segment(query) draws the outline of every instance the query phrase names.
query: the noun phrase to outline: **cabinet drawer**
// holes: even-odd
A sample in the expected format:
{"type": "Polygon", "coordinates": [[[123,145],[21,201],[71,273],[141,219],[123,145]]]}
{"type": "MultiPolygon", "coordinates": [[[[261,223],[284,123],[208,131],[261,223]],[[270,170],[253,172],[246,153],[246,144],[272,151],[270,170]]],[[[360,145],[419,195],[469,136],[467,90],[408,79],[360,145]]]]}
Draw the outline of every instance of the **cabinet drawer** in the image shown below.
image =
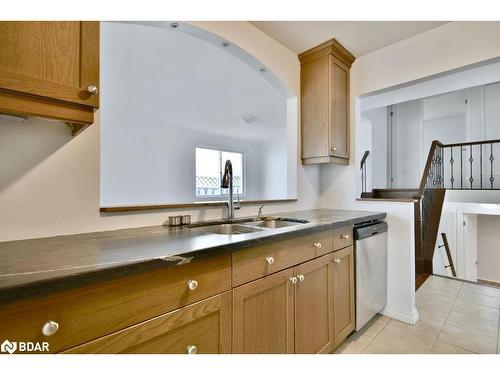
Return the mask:
{"type": "Polygon", "coordinates": [[[314,258],[328,253],[333,250],[333,240],[331,230],[328,230],[282,240],[251,248],[239,250],[233,253],[233,287],[279,271],[314,258]]]}
{"type": "Polygon", "coordinates": [[[27,300],[1,306],[0,311],[0,330],[10,341],[49,341],[50,352],[57,352],[92,340],[184,306],[231,289],[231,254],[221,256],[209,258],[174,267],[168,267],[82,288],[72,290],[32,300],[27,300]],[[41,331],[45,324],[52,321],[59,325],[57,332],[50,336],[44,336],[41,331]],[[194,290],[189,289],[188,282],[191,280],[196,280],[198,284],[194,290]]]}
{"type": "Polygon", "coordinates": [[[182,354],[190,352],[189,354],[208,354],[231,353],[231,292],[227,292],[210,298],[157,317],[66,351],[65,353],[76,354],[99,354],[103,353],[112,354],[121,353],[144,354],[182,354]]]}
{"type": "Polygon", "coordinates": [[[351,226],[345,226],[347,227],[343,227],[335,229],[334,228],[333,240],[333,244],[334,250],[339,250],[346,247],[351,246],[353,243],[353,227],[351,226]]]}

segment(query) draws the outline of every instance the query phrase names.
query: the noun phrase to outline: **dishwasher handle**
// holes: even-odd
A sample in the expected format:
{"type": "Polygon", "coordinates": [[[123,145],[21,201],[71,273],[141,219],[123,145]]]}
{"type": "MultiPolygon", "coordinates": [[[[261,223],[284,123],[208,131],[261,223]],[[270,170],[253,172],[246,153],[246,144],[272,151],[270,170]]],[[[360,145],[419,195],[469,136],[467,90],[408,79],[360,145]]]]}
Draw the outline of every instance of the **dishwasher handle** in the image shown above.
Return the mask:
{"type": "Polygon", "coordinates": [[[360,240],[373,236],[383,233],[387,232],[388,228],[388,226],[386,222],[378,222],[371,225],[364,226],[362,227],[354,228],[354,236],[355,240],[360,240]]]}

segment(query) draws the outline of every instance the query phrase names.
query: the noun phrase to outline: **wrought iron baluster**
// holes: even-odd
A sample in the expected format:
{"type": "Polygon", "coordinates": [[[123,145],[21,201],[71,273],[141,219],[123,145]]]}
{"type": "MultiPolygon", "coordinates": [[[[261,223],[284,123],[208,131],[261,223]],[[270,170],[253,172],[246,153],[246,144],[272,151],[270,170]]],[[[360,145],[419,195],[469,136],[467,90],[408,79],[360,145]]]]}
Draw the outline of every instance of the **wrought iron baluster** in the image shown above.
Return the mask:
{"type": "Polygon", "coordinates": [[[474,161],[472,154],[472,145],[470,145],[469,148],[470,153],[469,154],[470,172],[469,183],[470,181],[470,188],[473,189],[473,180],[474,182],[473,175],[473,159],[474,161]]]}
{"type": "Polygon", "coordinates": [[[460,185],[461,189],[463,189],[463,150],[461,145],[460,147],[460,174],[461,178],[460,185]]]}
{"type": "Polygon", "coordinates": [[[364,165],[364,192],[367,192],[367,177],[366,162],[364,165]]]}
{"type": "Polygon", "coordinates": [[[364,178],[365,180],[364,175],[364,168],[361,168],[361,177],[362,189],[362,193],[366,192],[365,191],[364,178]]]}
{"type": "Polygon", "coordinates": [[[432,163],[432,188],[435,188],[436,182],[436,159],[437,147],[434,151],[432,163]]]}
{"type": "Polygon", "coordinates": [[[493,143],[490,143],[490,159],[489,157],[490,163],[490,188],[493,189],[493,184],[494,180],[493,173],[493,163],[494,159],[493,152],[493,143]]]}
{"type": "Polygon", "coordinates": [[[451,179],[450,177],[451,187],[453,190],[454,186],[454,166],[453,151],[453,147],[454,146],[450,147],[450,152],[451,154],[450,161],[451,179]]]}
{"type": "Polygon", "coordinates": [[[441,153],[440,161],[441,173],[440,180],[441,184],[441,188],[444,188],[445,186],[445,170],[444,159],[445,155],[444,151],[444,147],[440,147],[441,153]]]}
{"type": "Polygon", "coordinates": [[[483,146],[484,145],[480,144],[480,189],[484,188],[483,187],[483,146]]]}

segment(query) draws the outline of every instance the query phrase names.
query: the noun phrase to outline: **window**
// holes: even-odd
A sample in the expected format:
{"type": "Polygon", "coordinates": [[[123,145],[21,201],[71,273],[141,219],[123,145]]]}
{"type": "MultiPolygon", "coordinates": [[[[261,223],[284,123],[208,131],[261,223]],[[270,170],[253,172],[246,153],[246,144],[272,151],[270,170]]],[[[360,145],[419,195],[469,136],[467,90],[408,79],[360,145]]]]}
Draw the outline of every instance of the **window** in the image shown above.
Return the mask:
{"type": "Polygon", "coordinates": [[[222,189],[220,186],[226,160],[230,160],[233,168],[233,194],[243,195],[244,191],[243,170],[243,153],[196,147],[196,176],[195,181],[197,197],[227,195],[230,189],[222,189]]]}

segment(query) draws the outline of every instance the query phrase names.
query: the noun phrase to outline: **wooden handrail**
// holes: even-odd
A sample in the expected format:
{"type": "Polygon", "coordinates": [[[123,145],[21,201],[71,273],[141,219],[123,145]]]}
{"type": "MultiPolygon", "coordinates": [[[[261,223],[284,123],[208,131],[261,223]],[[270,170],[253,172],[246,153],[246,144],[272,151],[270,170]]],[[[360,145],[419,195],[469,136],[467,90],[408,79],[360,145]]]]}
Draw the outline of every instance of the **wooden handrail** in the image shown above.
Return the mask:
{"type": "Polygon", "coordinates": [[[414,198],[419,199],[423,197],[427,180],[429,175],[432,164],[432,162],[436,148],[439,146],[443,147],[443,144],[437,140],[434,140],[431,145],[426,163],[424,169],[418,192],[414,197],[414,198]]]}
{"type": "Polygon", "coordinates": [[[495,139],[497,140],[476,141],[472,142],[467,142],[450,144],[440,145],[445,148],[463,146],[478,145],[483,144],[487,144],[500,143],[500,139],[495,139]]]}
{"type": "Polygon", "coordinates": [[[370,152],[369,150],[366,150],[361,160],[360,167],[362,169],[370,152]]]}
{"type": "Polygon", "coordinates": [[[448,261],[448,265],[444,267],[446,268],[450,268],[453,277],[456,277],[456,272],[449,245],[446,234],[445,233],[441,233],[442,238],[443,242],[443,245],[438,246],[438,248],[445,247],[445,249],[448,261]]]}

